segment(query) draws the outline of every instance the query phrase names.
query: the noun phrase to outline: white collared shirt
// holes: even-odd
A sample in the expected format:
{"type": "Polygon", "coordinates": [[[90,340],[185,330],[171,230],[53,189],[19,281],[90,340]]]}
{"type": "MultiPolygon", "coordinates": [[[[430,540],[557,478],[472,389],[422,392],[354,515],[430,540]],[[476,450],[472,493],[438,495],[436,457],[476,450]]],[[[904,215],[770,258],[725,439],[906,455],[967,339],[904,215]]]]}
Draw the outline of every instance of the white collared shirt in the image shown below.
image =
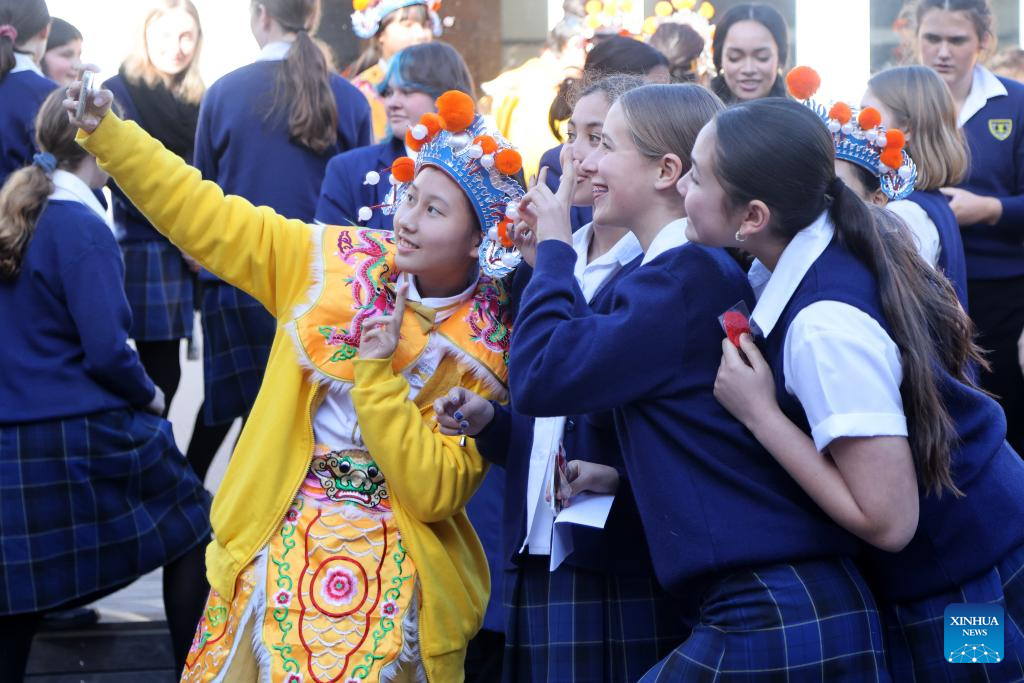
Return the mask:
{"type": "Polygon", "coordinates": [[[15,52],[15,65],[9,73],[15,73],[29,71],[33,71],[40,76],[45,77],[40,67],[34,60],[31,55],[19,52],[15,52]]]}
{"type": "Polygon", "coordinates": [[[53,193],[49,196],[49,200],[68,201],[73,201],[84,205],[93,211],[113,232],[114,228],[105,210],[87,184],[77,176],[69,172],[58,169],[54,173],[52,178],[55,188],[53,193]]]}
{"type": "Polygon", "coordinates": [[[909,200],[896,200],[888,203],[885,208],[900,217],[909,228],[918,252],[924,260],[934,268],[937,264],[941,248],[937,227],[924,209],[918,204],[909,200]]]}
{"type": "Polygon", "coordinates": [[[572,237],[572,244],[577,256],[574,272],[576,280],[588,303],[607,281],[626,265],[643,253],[639,242],[632,232],[628,232],[606,253],[588,263],[588,255],[594,234],[593,223],[588,223],[575,232],[572,237]]]}
{"type": "Polygon", "coordinates": [[[978,64],[974,69],[971,89],[958,114],[958,127],[962,127],[987,104],[988,100],[1000,96],[1006,96],[1008,93],[1005,87],[992,72],[978,64]]]}
{"type": "MultiPolygon", "coordinates": [[[[313,419],[313,428],[317,443],[336,449],[365,449],[351,396],[352,383],[337,383],[331,384],[313,419]]],[[[424,351],[412,366],[402,372],[410,387],[409,400],[414,399],[430,377],[434,375],[445,353],[443,344],[438,334],[430,334],[424,351]]],[[[456,312],[463,303],[473,296],[477,285],[477,279],[462,292],[454,296],[445,298],[423,298],[417,290],[414,277],[407,277],[405,281],[409,283],[408,300],[420,303],[436,310],[436,323],[444,321],[456,312]]]]}
{"type": "MultiPolygon", "coordinates": [[[[902,379],[900,352],[895,343],[878,323],[866,313],[846,303],[825,300],[816,302],[798,312],[786,333],[783,352],[786,390],[798,399],[805,411],[816,447],[823,453],[834,439],[844,437],[907,436],[908,432],[899,389],[902,379]]],[[[834,226],[824,212],[816,221],[796,235],[786,247],[774,271],[770,272],[761,262],[755,261],[748,276],[758,301],[751,317],[760,333],[768,337],[806,274],[834,238],[834,226]]]]}
{"type": "Polygon", "coordinates": [[[281,61],[285,60],[292,46],[292,42],[284,41],[279,41],[266,44],[262,49],[256,60],[257,62],[266,61],[281,61]]]}
{"type": "Polygon", "coordinates": [[[640,265],[645,266],[662,254],[674,248],[685,245],[688,241],[685,233],[688,222],[686,218],[682,218],[673,221],[664,226],[651,243],[640,265]]]}

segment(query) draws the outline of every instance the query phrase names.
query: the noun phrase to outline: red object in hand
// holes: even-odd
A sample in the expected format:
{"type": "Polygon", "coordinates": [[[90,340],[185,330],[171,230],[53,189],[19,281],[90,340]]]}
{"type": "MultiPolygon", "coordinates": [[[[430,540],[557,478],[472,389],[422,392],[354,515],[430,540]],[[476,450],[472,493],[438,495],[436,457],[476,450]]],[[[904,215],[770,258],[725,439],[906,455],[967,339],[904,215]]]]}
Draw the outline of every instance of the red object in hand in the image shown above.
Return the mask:
{"type": "Polygon", "coordinates": [[[740,338],[744,333],[751,334],[751,330],[748,319],[742,312],[731,310],[723,314],[722,322],[729,340],[738,348],[740,347],[740,338]]]}

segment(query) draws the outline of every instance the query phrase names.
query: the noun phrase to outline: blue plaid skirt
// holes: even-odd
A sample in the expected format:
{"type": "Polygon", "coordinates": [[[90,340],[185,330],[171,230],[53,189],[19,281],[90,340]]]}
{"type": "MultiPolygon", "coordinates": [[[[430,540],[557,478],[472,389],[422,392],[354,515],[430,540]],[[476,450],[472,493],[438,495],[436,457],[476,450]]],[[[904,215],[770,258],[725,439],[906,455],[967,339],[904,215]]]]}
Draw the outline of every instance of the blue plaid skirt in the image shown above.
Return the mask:
{"type": "Polygon", "coordinates": [[[192,333],[194,313],[193,308],[193,275],[184,261],[179,250],[166,240],[122,243],[121,247],[125,263],[125,289],[132,313],[132,325],[130,336],[137,341],[169,341],[189,337],[192,333]]]}
{"type": "Polygon", "coordinates": [[[154,415],[127,409],[80,417],[0,427],[0,615],[40,611],[129,582],[173,560],[209,539],[209,496],[174,443],[170,423],[154,415]]]}
{"type": "Polygon", "coordinates": [[[1011,553],[995,567],[952,591],[912,603],[881,605],[886,625],[890,667],[894,680],[901,682],[934,683],[979,681],[1024,681],[1024,546],[1011,553]],[[947,663],[944,650],[944,609],[952,603],[998,603],[1004,608],[1004,657],[1002,662],[990,664],[947,663]]]}
{"type": "Polygon", "coordinates": [[[763,683],[782,681],[792,683],[879,682],[891,680],[885,665],[882,629],[872,594],[854,564],[846,559],[777,565],[737,572],[715,583],[703,597],[698,623],[688,639],[642,678],[640,682],[763,683]]]}
{"type": "Polygon", "coordinates": [[[204,422],[208,425],[220,424],[248,414],[254,403],[264,375],[276,329],[276,320],[255,298],[225,283],[203,281],[202,286],[202,304],[201,309],[204,338],[204,422]]]}
{"type": "Polygon", "coordinates": [[[612,575],[586,571],[563,565],[553,573],[548,571],[548,557],[530,557],[518,571],[506,571],[504,581],[506,620],[506,639],[503,680],[508,683],[575,683],[633,682],[687,637],[688,630],[673,599],[662,591],[653,579],[612,575]]]}

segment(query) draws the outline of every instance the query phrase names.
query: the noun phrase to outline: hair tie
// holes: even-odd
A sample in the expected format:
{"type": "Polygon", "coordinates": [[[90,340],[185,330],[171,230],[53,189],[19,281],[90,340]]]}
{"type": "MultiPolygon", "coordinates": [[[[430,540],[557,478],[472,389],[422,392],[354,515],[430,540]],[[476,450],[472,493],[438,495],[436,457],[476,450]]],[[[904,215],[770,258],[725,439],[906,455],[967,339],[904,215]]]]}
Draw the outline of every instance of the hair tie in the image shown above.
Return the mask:
{"type": "Polygon", "coordinates": [[[0,37],[9,37],[13,44],[17,42],[18,32],[14,25],[8,24],[0,25],[0,37]]]}
{"type": "Polygon", "coordinates": [[[836,176],[829,183],[826,188],[826,194],[832,198],[835,199],[845,186],[844,182],[840,177],[836,176]]]}
{"type": "Polygon", "coordinates": [[[48,152],[41,152],[33,155],[33,164],[42,169],[47,176],[52,176],[56,170],[57,166],[57,160],[54,155],[48,152]]]}

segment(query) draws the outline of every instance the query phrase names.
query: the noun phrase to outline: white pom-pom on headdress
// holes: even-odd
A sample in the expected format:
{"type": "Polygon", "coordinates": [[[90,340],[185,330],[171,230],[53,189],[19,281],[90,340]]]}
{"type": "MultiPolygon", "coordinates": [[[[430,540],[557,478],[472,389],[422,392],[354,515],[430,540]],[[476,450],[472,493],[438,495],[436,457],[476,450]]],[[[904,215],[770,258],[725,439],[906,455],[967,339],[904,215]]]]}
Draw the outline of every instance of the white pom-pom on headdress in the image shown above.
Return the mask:
{"type": "Polygon", "coordinates": [[[358,211],[358,220],[362,222],[368,221],[372,216],[372,210],[368,207],[363,206],[358,211]]]}
{"type": "Polygon", "coordinates": [[[379,173],[375,171],[370,171],[366,174],[363,185],[369,185],[374,186],[378,184],[381,178],[379,173]]]}
{"type": "Polygon", "coordinates": [[[429,133],[428,129],[425,125],[421,124],[417,124],[411,128],[410,133],[413,139],[418,141],[422,141],[426,139],[429,133]]]}

